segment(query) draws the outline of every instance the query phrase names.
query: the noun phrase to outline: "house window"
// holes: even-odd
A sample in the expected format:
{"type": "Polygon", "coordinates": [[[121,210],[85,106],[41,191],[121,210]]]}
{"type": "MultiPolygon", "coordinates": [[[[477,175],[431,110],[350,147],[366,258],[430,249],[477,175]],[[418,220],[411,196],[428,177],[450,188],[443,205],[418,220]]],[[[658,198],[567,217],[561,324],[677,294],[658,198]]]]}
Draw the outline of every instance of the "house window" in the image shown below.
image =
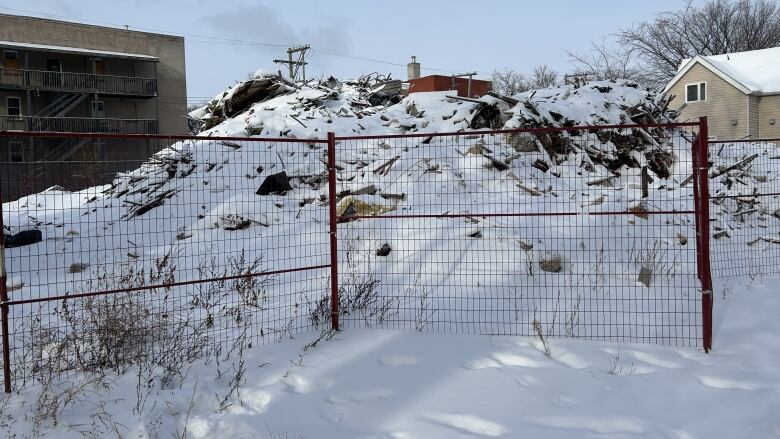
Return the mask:
{"type": "Polygon", "coordinates": [[[9,162],[14,163],[20,163],[24,162],[24,142],[9,142],[9,162]]]}
{"type": "Polygon", "coordinates": [[[7,107],[7,116],[21,116],[21,99],[18,97],[6,97],[7,107]]]}
{"type": "Polygon", "coordinates": [[[706,101],[706,82],[700,82],[702,83],[688,84],[686,86],[686,102],[706,101]]]}
{"type": "Polygon", "coordinates": [[[19,66],[19,59],[18,52],[14,50],[3,50],[4,66],[6,68],[13,69],[17,69],[19,66]]]}

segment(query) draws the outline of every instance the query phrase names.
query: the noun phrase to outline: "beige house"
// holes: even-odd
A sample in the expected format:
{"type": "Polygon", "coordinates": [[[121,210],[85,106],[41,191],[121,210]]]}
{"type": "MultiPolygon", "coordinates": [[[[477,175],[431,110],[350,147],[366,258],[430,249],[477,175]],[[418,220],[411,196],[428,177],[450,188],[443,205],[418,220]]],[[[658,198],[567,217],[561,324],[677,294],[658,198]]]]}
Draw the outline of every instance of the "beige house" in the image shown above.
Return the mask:
{"type": "Polygon", "coordinates": [[[780,47],[776,48],[711,56],[698,56],[683,61],[676,75],[664,89],[665,94],[675,96],[674,103],[680,105],[685,104],[678,121],[694,121],[703,116],[708,116],[710,136],[719,140],[749,138],[760,139],[780,138],[780,47]]]}

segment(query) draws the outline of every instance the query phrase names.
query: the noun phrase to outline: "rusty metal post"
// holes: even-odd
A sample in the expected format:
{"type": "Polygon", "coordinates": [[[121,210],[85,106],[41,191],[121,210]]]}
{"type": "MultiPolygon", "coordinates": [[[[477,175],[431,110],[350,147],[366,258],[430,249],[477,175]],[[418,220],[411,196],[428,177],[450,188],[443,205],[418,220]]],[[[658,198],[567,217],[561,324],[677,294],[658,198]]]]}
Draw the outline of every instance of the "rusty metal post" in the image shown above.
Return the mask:
{"type": "Polygon", "coordinates": [[[702,288],[702,315],[703,343],[705,352],[709,352],[712,348],[713,293],[712,288],[712,278],[710,264],[710,223],[709,207],[710,199],[709,195],[708,158],[708,121],[706,116],[700,119],[698,150],[699,181],[700,221],[699,220],[700,233],[701,261],[699,269],[702,288]]]}
{"type": "Polygon", "coordinates": [[[694,211],[695,242],[696,244],[696,271],[697,279],[701,282],[701,276],[702,272],[700,268],[702,265],[701,255],[702,257],[701,232],[701,214],[699,184],[699,174],[700,170],[699,161],[699,154],[700,144],[699,137],[701,133],[698,133],[692,143],[692,181],[693,189],[694,211]]]}
{"type": "Polygon", "coordinates": [[[2,182],[0,180],[0,320],[2,344],[2,357],[3,371],[4,393],[11,393],[10,347],[9,318],[9,310],[7,290],[7,278],[5,264],[5,251],[4,232],[3,211],[2,207],[3,203],[2,182]]]}
{"type": "Polygon", "coordinates": [[[329,131],[327,144],[328,166],[329,217],[330,252],[331,286],[331,325],[333,330],[339,331],[339,294],[337,244],[337,222],[336,177],[336,150],[335,134],[329,131]]]}

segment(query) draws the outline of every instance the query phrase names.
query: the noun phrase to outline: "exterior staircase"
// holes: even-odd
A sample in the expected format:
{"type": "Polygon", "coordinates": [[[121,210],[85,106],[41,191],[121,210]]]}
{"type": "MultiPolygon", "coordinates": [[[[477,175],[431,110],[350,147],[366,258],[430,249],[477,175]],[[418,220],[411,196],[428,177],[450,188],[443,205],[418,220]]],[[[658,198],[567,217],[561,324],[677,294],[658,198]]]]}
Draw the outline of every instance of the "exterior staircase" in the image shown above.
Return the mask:
{"type": "Polygon", "coordinates": [[[43,109],[35,116],[40,117],[63,117],[71,110],[77,106],[87,98],[88,94],[84,93],[63,93],[56,99],[43,109]]]}

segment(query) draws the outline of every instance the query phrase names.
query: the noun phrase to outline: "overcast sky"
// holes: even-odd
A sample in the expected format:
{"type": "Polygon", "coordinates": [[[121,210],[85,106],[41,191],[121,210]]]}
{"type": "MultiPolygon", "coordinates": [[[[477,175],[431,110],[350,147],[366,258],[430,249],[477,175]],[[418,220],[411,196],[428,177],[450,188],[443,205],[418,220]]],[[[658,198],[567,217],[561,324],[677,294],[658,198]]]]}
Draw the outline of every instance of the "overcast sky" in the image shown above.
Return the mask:
{"type": "Polygon", "coordinates": [[[310,43],[314,50],[309,57],[308,76],[333,75],[340,77],[354,77],[371,72],[391,73],[395,78],[406,79],[405,65],[414,54],[422,64],[423,74],[475,71],[486,77],[495,69],[511,69],[526,72],[543,62],[562,72],[570,68],[565,50],[584,52],[591,41],[637,22],[650,19],[658,12],[683,7],[685,0],[627,1],[623,0],[471,1],[450,0],[446,1],[398,0],[390,2],[335,0],[321,1],[201,0],[0,0],[0,12],[118,26],[127,25],[131,29],[161,32],[185,36],[186,46],[188,97],[190,101],[211,97],[235,81],[258,69],[278,70],[272,59],[286,57],[284,49],[287,45],[310,43]]]}

